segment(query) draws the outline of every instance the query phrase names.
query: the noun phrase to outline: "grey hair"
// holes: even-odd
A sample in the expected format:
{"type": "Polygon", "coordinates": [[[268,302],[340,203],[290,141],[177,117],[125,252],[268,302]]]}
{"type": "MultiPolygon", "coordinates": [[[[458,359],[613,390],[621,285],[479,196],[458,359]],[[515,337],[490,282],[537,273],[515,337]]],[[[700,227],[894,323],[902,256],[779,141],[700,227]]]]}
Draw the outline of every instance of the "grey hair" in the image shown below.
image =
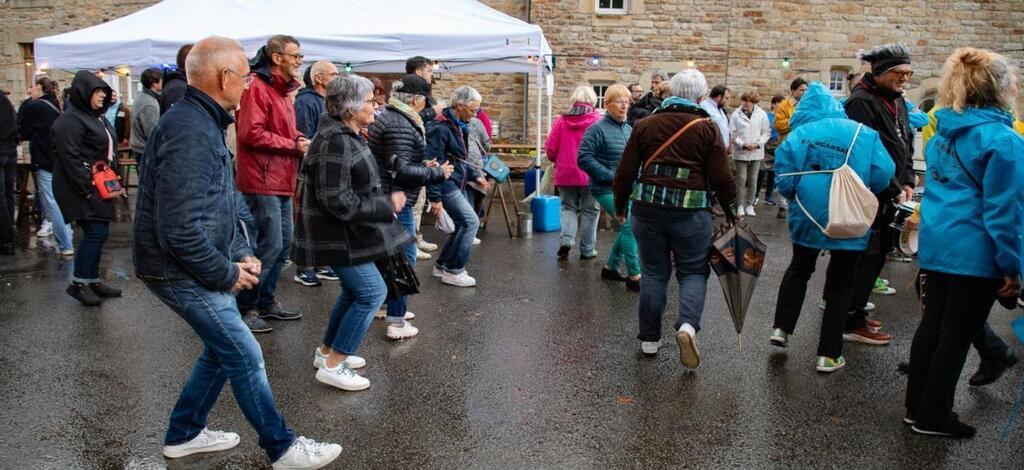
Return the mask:
{"type": "Polygon", "coordinates": [[[655,76],[660,77],[663,81],[666,77],[666,74],[660,70],[655,69],[651,71],[651,78],[652,80],[655,76]]]}
{"type": "Polygon", "coordinates": [[[584,85],[577,87],[573,92],[570,98],[570,102],[574,104],[577,103],[586,103],[592,105],[596,105],[597,101],[597,97],[592,87],[584,85]]]}
{"type": "MultiPolygon", "coordinates": [[[[188,77],[189,84],[196,85],[192,78],[201,79],[219,73],[225,65],[230,65],[240,52],[244,56],[244,50],[238,40],[219,36],[210,36],[201,40],[193,46],[185,61],[186,68],[189,72],[188,77]]],[[[241,70],[235,72],[241,74],[241,70]]]]}
{"type": "Polygon", "coordinates": [[[426,100],[426,97],[422,95],[399,91],[404,88],[404,83],[399,80],[392,82],[392,88],[391,97],[411,106],[420,99],[426,100]]]}
{"type": "Polygon", "coordinates": [[[310,67],[311,80],[315,85],[315,78],[318,74],[325,73],[332,63],[328,61],[318,61],[310,67]]]}
{"type": "Polygon", "coordinates": [[[905,44],[899,43],[893,43],[876,47],[860,55],[860,59],[870,63],[878,60],[899,57],[910,57],[910,50],[905,44]]]}
{"type": "Polygon", "coordinates": [[[674,75],[670,81],[670,89],[673,96],[687,99],[697,103],[702,100],[708,92],[707,82],[705,77],[699,70],[690,68],[682,70],[674,75]]]}
{"type": "Polygon", "coordinates": [[[362,108],[367,94],[372,93],[374,89],[373,83],[368,79],[357,74],[339,76],[328,84],[325,99],[326,112],[329,116],[342,121],[349,119],[362,108]]]}
{"type": "Polygon", "coordinates": [[[461,86],[455,90],[451,96],[451,106],[458,104],[468,105],[469,103],[476,102],[482,102],[482,95],[476,90],[469,86],[461,86]]]}

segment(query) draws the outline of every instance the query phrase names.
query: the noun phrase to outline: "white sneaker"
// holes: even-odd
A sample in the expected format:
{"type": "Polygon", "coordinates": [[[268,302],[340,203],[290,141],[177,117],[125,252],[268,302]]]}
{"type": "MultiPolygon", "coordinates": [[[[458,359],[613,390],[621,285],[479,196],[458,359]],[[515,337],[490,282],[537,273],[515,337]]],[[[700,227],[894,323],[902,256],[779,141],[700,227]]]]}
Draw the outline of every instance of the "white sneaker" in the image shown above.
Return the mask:
{"type": "Polygon", "coordinates": [[[239,444],[240,438],[238,434],[229,432],[211,431],[205,427],[196,437],[189,441],[181,444],[173,445],[165,445],[163,448],[163,455],[167,458],[179,458],[198,453],[222,451],[233,448],[239,444]]]}
{"type": "Polygon", "coordinates": [[[443,272],[442,279],[442,283],[458,287],[474,287],[476,284],[476,280],[465,271],[458,274],[452,274],[447,272],[443,272]]]}
{"type": "Polygon", "coordinates": [[[432,276],[438,278],[443,278],[444,273],[445,274],[444,270],[436,265],[434,265],[433,268],[432,272],[432,276]]]}
{"type": "Polygon", "coordinates": [[[472,245],[475,246],[479,245],[483,242],[478,238],[474,237],[474,239],[472,245]]]}
{"type": "Polygon", "coordinates": [[[386,336],[390,339],[397,340],[405,339],[413,337],[418,334],[418,328],[414,327],[406,320],[403,325],[399,326],[395,324],[388,324],[386,336]]]}
{"type": "Polygon", "coordinates": [[[653,341],[655,342],[643,341],[641,344],[641,350],[644,354],[649,355],[653,355],[657,354],[661,345],[661,341],[653,341]]]}
{"type": "MultiPolygon", "coordinates": [[[[357,369],[364,367],[366,364],[366,360],[359,356],[353,355],[349,355],[344,362],[349,365],[350,368],[357,369]]],[[[317,369],[323,367],[326,361],[327,355],[322,353],[319,347],[315,349],[315,354],[313,366],[317,369]]]]}
{"type": "Polygon", "coordinates": [[[342,446],[337,444],[323,443],[318,443],[314,440],[303,437],[298,437],[289,448],[287,452],[276,461],[272,463],[272,469],[279,470],[319,469],[329,464],[339,456],[342,450],[342,446]]]}
{"type": "Polygon", "coordinates": [[[60,255],[66,257],[70,257],[74,256],[75,252],[73,248],[69,248],[67,249],[61,250],[59,251],[60,255]]]}
{"type": "Polygon", "coordinates": [[[753,205],[750,205],[745,208],[745,212],[747,216],[755,217],[756,215],[753,205]]]}
{"type": "Polygon", "coordinates": [[[430,260],[432,257],[430,254],[422,250],[418,249],[417,248],[416,259],[420,261],[430,260]]]}
{"type": "Polygon", "coordinates": [[[417,247],[418,249],[426,252],[430,252],[434,251],[438,248],[437,244],[430,243],[420,239],[417,243],[417,247]]]}
{"type": "Polygon", "coordinates": [[[37,237],[48,237],[53,234],[52,225],[52,221],[44,220],[41,225],[40,229],[37,232],[37,237]]]}
{"type": "Polygon", "coordinates": [[[352,369],[347,363],[343,362],[336,367],[332,369],[325,365],[317,370],[315,377],[319,382],[347,391],[358,391],[370,388],[370,381],[356,373],[352,369]]]}
{"type": "Polygon", "coordinates": [[[692,369],[699,367],[700,361],[700,357],[695,338],[695,330],[690,324],[684,323],[677,332],[676,337],[680,350],[680,361],[686,367],[692,369]]]}
{"type": "MultiPolygon", "coordinates": [[[[374,318],[377,319],[385,319],[387,315],[387,309],[380,309],[375,313],[374,318]]],[[[412,312],[407,310],[407,311],[404,317],[405,320],[412,320],[417,316],[412,312]]]]}

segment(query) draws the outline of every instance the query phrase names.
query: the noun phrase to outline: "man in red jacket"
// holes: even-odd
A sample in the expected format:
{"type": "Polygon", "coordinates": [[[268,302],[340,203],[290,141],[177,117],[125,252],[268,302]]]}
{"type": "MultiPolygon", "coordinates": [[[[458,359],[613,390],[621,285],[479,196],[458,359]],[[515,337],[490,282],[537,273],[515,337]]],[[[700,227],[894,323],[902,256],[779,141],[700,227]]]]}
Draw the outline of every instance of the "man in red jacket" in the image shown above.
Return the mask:
{"type": "Polygon", "coordinates": [[[301,313],[283,308],[275,299],[276,286],[288,254],[293,229],[292,198],[295,191],[301,161],[310,141],[297,130],[295,111],[287,95],[299,87],[299,69],[303,61],[299,43],[293,36],[277,35],[270,38],[265,46],[257,54],[252,83],[242,96],[237,116],[237,184],[253,215],[258,229],[256,254],[265,268],[256,288],[238,293],[238,308],[245,313],[246,321],[253,332],[265,332],[271,329],[263,319],[293,320],[301,318],[301,313]]]}

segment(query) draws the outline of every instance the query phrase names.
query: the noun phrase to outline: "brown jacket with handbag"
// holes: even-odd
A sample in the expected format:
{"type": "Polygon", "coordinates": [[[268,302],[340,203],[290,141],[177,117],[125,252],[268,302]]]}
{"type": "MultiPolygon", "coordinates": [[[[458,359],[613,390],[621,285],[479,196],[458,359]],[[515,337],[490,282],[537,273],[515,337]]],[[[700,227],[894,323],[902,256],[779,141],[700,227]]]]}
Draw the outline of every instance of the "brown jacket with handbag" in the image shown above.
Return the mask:
{"type": "Polygon", "coordinates": [[[718,127],[708,117],[707,113],[697,105],[674,104],[658,110],[650,116],[637,122],[624,151],[613,181],[616,211],[625,214],[628,201],[657,207],[689,210],[710,208],[712,204],[709,190],[723,207],[730,207],[735,204],[737,193],[734,177],[718,127]]]}

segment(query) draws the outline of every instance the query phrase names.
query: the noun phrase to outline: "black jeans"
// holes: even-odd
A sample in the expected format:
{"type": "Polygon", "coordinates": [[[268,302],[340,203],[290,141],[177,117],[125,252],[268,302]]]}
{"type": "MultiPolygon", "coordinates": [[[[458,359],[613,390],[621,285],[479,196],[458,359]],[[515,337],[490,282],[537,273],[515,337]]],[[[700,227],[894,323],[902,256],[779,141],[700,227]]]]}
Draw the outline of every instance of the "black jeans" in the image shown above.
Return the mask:
{"type": "Polygon", "coordinates": [[[910,361],[913,366],[910,373],[905,403],[908,412],[915,414],[918,422],[931,425],[946,423],[951,419],[956,387],[972,341],[982,332],[1002,280],[954,275],[925,270],[926,278],[924,285],[924,314],[912,341],[910,361]]]}
{"type": "Polygon", "coordinates": [[[762,187],[764,188],[764,201],[774,201],[773,194],[775,187],[775,175],[774,170],[767,170],[762,167],[759,171],[757,182],[757,188],[755,193],[755,197],[760,194],[762,187]]]}
{"type": "Polygon", "coordinates": [[[88,284],[100,282],[99,267],[103,246],[109,235],[109,221],[98,221],[82,220],[76,222],[83,231],[83,236],[79,242],[78,248],[75,254],[72,280],[79,283],[88,284]]]}
{"type": "Polygon", "coordinates": [[[15,237],[15,199],[17,167],[17,158],[16,153],[4,156],[0,156],[0,244],[4,244],[13,242],[15,237]]]}
{"type": "MultiPolygon", "coordinates": [[[[825,295],[826,307],[822,320],[817,355],[836,359],[842,355],[843,339],[843,325],[847,315],[847,309],[854,290],[854,272],[861,255],[861,251],[832,250],[826,273],[825,295]]],[[[820,250],[794,244],[791,262],[785,273],[780,285],[773,328],[779,328],[790,334],[794,332],[805,298],[808,282],[815,270],[817,260],[820,250]]]]}
{"type": "Polygon", "coordinates": [[[856,268],[853,296],[848,308],[849,314],[843,331],[849,332],[866,327],[866,321],[868,314],[864,308],[868,301],[876,281],[885,265],[887,255],[893,248],[893,229],[886,225],[880,229],[873,229],[867,250],[861,256],[856,268]]]}

